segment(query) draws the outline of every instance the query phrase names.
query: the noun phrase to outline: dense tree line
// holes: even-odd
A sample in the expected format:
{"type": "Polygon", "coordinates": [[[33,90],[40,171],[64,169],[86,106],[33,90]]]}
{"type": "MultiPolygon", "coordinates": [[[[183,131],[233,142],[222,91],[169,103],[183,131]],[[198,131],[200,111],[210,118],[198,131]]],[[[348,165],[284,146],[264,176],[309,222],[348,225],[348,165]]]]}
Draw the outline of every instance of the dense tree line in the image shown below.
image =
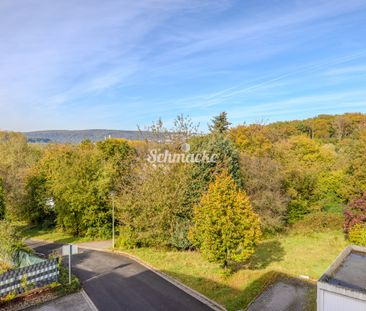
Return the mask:
{"type": "Polygon", "coordinates": [[[79,145],[57,145],[49,147],[43,152],[43,156],[29,174],[26,188],[28,196],[27,202],[24,206],[28,220],[35,225],[42,224],[55,224],[59,228],[74,235],[85,236],[109,237],[111,229],[111,219],[110,196],[111,191],[120,186],[128,172],[129,163],[132,159],[134,151],[125,140],[111,139],[94,144],[87,140],[79,145]]]}
{"type": "Polygon", "coordinates": [[[246,180],[244,187],[249,195],[254,207],[262,217],[262,224],[265,230],[276,230],[288,224],[293,224],[306,215],[317,212],[335,212],[342,213],[343,208],[353,199],[361,195],[366,189],[366,170],[363,164],[366,156],[366,115],[356,113],[333,116],[323,115],[302,121],[279,122],[267,125],[260,124],[240,125],[230,130],[229,136],[241,154],[241,170],[246,180]]]}
{"type": "Polygon", "coordinates": [[[366,221],[362,199],[366,186],[366,115],[354,113],[334,116],[324,115],[306,120],[260,124],[241,125],[231,128],[225,112],[213,119],[207,134],[198,133],[197,128],[189,119],[179,116],[172,129],[166,129],[160,120],[149,128],[149,137],[144,141],[128,141],[120,139],[109,139],[95,143],[85,141],[77,145],[66,144],[46,145],[27,144],[25,137],[18,133],[0,132],[0,217],[9,220],[23,219],[36,226],[52,226],[75,235],[108,238],[111,234],[111,222],[112,200],[116,203],[117,213],[118,242],[125,247],[154,246],[173,247],[179,249],[200,248],[207,258],[226,264],[231,261],[243,260],[252,253],[262,232],[268,233],[280,231],[315,216],[323,220],[315,223],[325,226],[323,219],[332,221],[345,213],[345,230],[348,234],[356,224],[359,230],[351,235],[361,237],[366,221]],[[215,161],[160,163],[151,163],[147,160],[152,150],[177,154],[215,154],[215,161]]]}

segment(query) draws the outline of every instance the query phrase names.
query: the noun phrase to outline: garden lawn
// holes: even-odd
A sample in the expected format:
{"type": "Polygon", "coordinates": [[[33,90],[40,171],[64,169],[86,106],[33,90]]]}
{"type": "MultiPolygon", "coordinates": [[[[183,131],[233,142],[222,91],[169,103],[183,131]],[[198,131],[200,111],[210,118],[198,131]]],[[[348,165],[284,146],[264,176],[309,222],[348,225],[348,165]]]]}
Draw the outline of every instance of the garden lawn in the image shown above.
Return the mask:
{"type": "Polygon", "coordinates": [[[330,232],[299,234],[280,235],[274,238],[262,242],[249,262],[239,268],[227,278],[217,264],[207,262],[198,252],[182,252],[161,250],[146,248],[123,250],[140,258],[157,269],[179,280],[185,284],[221,304],[229,310],[245,309],[249,304],[275,276],[277,271],[294,276],[306,275],[315,280],[321,276],[336,257],[347,245],[342,232],[338,231],[330,231],[330,232]]]}
{"type": "MultiPolygon", "coordinates": [[[[233,274],[227,277],[219,266],[204,259],[199,252],[163,250],[148,248],[121,250],[136,256],[157,269],[179,280],[185,284],[224,306],[229,310],[245,309],[254,298],[261,293],[265,286],[275,278],[277,271],[292,276],[306,275],[315,280],[321,276],[332,262],[348,244],[341,230],[315,233],[301,232],[284,235],[279,235],[273,238],[262,241],[248,263],[238,267],[233,274]]],[[[74,243],[88,241],[58,231],[50,230],[43,230],[35,228],[23,230],[23,237],[62,243],[74,243]]]]}
{"type": "Polygon", "coordinates": [[[26,239],[31,239],[51,242],[60,243],[74,243],[87,242],[93,240],[90,238],[86,238],[76,237],[58,230],[52,229],[41,229],[37,227],[33,227],[35,228],[25,228],[21,229],[21,236],[26,239]]]}

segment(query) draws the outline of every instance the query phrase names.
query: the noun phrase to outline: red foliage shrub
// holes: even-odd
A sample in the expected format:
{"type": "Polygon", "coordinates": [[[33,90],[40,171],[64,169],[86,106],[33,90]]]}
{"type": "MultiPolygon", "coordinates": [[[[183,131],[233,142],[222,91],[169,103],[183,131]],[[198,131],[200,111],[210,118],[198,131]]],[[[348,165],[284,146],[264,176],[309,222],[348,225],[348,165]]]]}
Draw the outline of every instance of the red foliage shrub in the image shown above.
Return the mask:
{"type": "Polygon", "coordinates": [[[356,224],[362,224],[366,223],[366,192],[365,192],[362,197],[354,200],[350,202],[348,206],[344,212],[344,218],[345,216],[343,227],[344,232],[348,233],[351,228],[356,224]]]}

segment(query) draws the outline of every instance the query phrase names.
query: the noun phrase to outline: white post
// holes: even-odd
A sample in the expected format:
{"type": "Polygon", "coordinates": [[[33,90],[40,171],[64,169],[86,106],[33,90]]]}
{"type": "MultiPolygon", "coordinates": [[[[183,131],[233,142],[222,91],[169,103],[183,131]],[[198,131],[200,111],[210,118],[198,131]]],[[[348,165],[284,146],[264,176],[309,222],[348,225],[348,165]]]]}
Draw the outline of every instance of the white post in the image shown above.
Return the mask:
{"type": "Polygon", "coordinates": [[[114,250],[115,246],[115,201],[114,201],[116,193],[113,189],[111,192],[110,190],[110,196],[112,200],[112,247],[114,250]]]}
{"type": "Polygon", "coordinates": [[[71,262],[72,248],[72,244],[70,244],[69,247],[69,284],[71,284],[71,262]]]}
{"type": "Polygon", "coordinates": [[[115,225],[115,214],[114,216],[115,212],[114,201],[114,197],[112,197],[112,247],[114,250],[115,246],[115,227],[114,229],[115,225]]]}

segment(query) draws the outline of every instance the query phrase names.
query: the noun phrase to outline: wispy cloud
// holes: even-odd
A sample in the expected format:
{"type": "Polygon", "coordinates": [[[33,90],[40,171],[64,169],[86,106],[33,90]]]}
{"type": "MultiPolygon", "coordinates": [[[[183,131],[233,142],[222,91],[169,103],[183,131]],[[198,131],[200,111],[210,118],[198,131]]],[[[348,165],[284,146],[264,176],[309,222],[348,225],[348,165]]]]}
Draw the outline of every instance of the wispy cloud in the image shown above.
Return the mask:
{"type": "Polygon", "coordinates": [[[359,64],[361,65],[348,66],[332,69],[325,72],[325,75],[330,76],[340,76],[352,74],[366,74],[366,65],[359,64]]]}
{"type": "MultiPolygon", "coordinates": [[[[289,88],[291,83],[291,79],[305,76],[314,75],[313,73],[322,74],[327,68],[342,64],[366,57],[366,50],[338,57],[335,57],[327,60],[298,66],[288,71],[275,73],[258,77],[252,81],[246,81],[240,84],[212,92],[204,93],[199,95],[177,98],[172,101],[159,102],[160,106],[168,106],[173,103],[176,108],[206,108],[220,105],[226,102],[230,101],[234,98],[243,98],[246,94],[257,93],[261,94],[264,92],[270,93],[275,91],[277,89],[285,87],[289,88]]],[[[343,67],[343,73],[348,73],[355,70],[353,67],[343,67]]],[[[311,97],[303,97],[307,99],[311,97]]],[[[341,74],[341,68],[339,73],[341,74]]],[[[280,109],[281,105],[278,106],[280,109]]]]}
{"type": "MultiPolygon", "coordinates": [[[[366,91],[360,91],[354,92],[351,91],[347,92],[333,92],[329,94],[322,94],[307,96],[301,96],[295,97],[285,100],[273,100],[259,101],[255,103],[248,103],[235,107],[226,110],[229,116],[236,124],[248,122],[271,122],[281,120],[289,120],[294,119],[294,115],[300,114],[306,117],[312,116],[323,113],[328,113],[332,114],[341,113],[345,111],[357,111],[366,107],[366,91]]],[[[193,119],[198,122],[209,120],[213,116],[210,114],[202,114],[193,119]]]]}
{"type": "MultiPolygon", "coordinates": [[[[143,70],[143,58],[150,52],[149,45],[144,45],[145,38],[174,13],[207,8],[208,2],[185,1],[181,0],[172,1],[148,0],[135,2],[113,1],[104,2],[92,1],[87,5],[82,1],[68,1],[53,3],[34,0],[25,2],[21,6],[15,1],[2,1],[0,5],[0,36],[3,40],[0,49],[0,84],[6,87],[9,97],[21,89],[31,102],[39,101],[46,105],[49,100],[60,103],[75,99],[88,93],[110,88],[121,83],[140,69],[143,70]]],[[[224,1],[218,6],[223,7],[224,1]]]]}
{"type": "Polygon", "coordinates": [[[28,129],[52,126],[52,119],[57,119],[57,125],[85,127],[96,127],[86,121],[93,120],[103,127],[128,127],[161,116],[169,118],[181,112],[189,113],[198,118],[206,112],[214,113],[220,110],[236,110],[239,103],[256,103],[270,94],[281,95],[276,102],[280,110],[285,108],[279,103],[290,98],[305,98],[301,92],[310,88],[309,80],[321,79],[321,72],[325,77],[360,74],[364,69],[359,61],[366,58],[365,46],[361,42],[344,36],[361,36],[366,16],[359,16],[366,8],[366,2],[361,0],[340,1],[328,0],[299,2],[290,0],[274,2],[263,1],[159,0],[124,1],[112,0],[104,2],[93,0],[88,2],[67,0],[56,3],[38,0],[2,0],[0,4],[0,121],[3,127],[15,129],[28,129]],[[354,29],[348,34],[342,34],[343,24],[354,29]],[[83,121],[78,124],[76,117],[83,115],[83,121]],[[335,44],[352,40],[349,44],[335,44]]]}

